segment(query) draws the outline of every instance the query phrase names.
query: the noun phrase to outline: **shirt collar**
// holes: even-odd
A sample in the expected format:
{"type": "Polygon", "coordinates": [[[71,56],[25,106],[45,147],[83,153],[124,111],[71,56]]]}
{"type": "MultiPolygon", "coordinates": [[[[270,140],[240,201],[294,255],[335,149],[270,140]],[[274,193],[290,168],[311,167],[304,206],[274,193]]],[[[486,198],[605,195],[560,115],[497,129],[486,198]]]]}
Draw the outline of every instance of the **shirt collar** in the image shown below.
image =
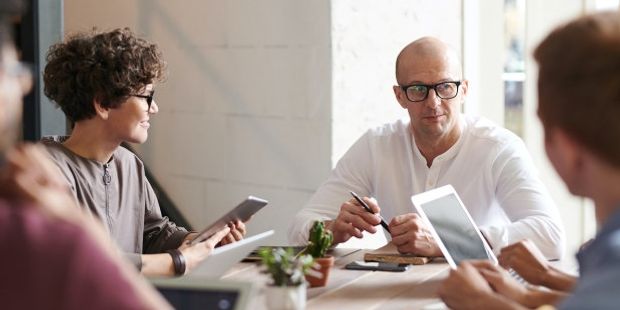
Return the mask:
{"type": "MultiPolygon", "coordinates": [[[[467,122],[462,114],[459,117],[459,125],[461,129],[461,133],[455,144],[450,147],[447,151],[437,156],[433,161],[433,163],[439,162],[451,159],[457,155],[461,148],[463,144],[468,127],[467,122]]],[[[415,155],[419,159],[426,163],[426,159],[421,153],[415,142],[415,139],[410,126],[409,128],[409,133],[411,138],[412,148],[415,155]]]]}

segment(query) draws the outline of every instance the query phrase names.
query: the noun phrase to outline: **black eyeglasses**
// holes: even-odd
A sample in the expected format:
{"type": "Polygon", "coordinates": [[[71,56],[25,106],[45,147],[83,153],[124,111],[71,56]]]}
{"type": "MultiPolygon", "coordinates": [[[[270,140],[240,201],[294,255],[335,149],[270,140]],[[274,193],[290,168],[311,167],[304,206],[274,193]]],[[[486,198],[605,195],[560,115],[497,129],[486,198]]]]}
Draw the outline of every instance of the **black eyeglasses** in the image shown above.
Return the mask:
{"type": "Polygon", "coordinates": [[[406,86],[400,86],[405,93],[408,100],[412,102],[420,102],[425,100],[428,96],[429,90],[433,89],[438,97],[442,99],[451,99],[457,96],[459,87],[462,81],[449,81],[431,85],[421,84],[414,84],[406,86]]]}
{"type": "Polygon", "coordinates": [[[154,90],[153,90],[148,94],[150,95],[130,95],[132,96],[146,99],[147,105],[148,105],[147,112],[151,111],[150,110],[153,99],[154,94],[154,90]]]}

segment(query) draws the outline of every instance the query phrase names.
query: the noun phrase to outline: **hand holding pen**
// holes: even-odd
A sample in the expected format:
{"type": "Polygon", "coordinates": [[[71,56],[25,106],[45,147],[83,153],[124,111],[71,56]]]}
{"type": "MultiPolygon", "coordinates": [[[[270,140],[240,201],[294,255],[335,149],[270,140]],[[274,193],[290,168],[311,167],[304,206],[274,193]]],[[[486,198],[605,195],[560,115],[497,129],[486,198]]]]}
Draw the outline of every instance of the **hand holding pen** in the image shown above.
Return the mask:
{"type": "MultiPolygon", "coordinates": [[[[366,211],[370,213],[375,214],[371,209],[355,192],[351,191],[350,192],[350,193],[355,199],[366,211]]],[[[381,220],[380,225],[384,228],[389,234],[390,232],[388,225],[384,219],[379,214],[379,216],[381,220]]]]}

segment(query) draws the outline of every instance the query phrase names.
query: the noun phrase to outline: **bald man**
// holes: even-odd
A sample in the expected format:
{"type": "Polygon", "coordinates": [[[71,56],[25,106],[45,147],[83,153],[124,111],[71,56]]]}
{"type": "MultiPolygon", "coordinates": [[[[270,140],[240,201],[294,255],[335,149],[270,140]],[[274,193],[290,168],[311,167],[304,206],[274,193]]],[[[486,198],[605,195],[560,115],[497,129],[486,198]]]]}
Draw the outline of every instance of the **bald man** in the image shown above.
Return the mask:
{"type": "Polygon", "coordinates": [[[455,188],[485,237],[496,252],[504,246],[523,239],[531,239],[549,259],[561,258],[563,252],[564,232],[556,207],[538,177],[529,155],[522,141],[516,135],[482,118],[461,115],[461,108],[467,97],[468,81],[463,78],[461,65],[457,53],[445,43],[435,38],[425,37],[408,44],[400,53],[396,62],[396,78],[398,85],[392,87],[398,104],[409,113],[409,121],[399,120],[368,131],[354,144],[340,160],[327,181],[321,185],[305,207],[298,213],[288,228],[291,243],[304,244],[310,227],[315,220],[323,221],[333,233],[336,245],[353,237],[362,238],[364,231],[373,234],[379,231],[380,215],[389,222],[390,236],[400,252],[428,256],[441,256],[441,252],[428,232],[427,228],[416,213],[410,200],[411,196],[449,183],[455,188]],[[349,190],[358,193],[376,214],[367,213],[350,195],[349,190]]]}

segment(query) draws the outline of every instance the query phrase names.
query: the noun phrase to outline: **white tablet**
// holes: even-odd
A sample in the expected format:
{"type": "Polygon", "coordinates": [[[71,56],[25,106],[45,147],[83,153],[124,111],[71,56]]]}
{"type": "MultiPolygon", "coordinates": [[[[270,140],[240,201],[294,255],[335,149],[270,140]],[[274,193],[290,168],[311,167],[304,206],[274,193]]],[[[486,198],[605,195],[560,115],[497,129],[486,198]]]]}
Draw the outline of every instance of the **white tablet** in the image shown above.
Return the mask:
{"type": "Polygon", "coordinates": [[[245,222],[249,220],[251,216],[268,204],[268,201],[254,196],[250,196],[233,209],[220,218],[212,224],[208,226],[202,231],[191,241],[191,245],[201,242],[207,239],[215,233],[228,225],[228,223],[238,220],[245,222]]]}
{"type": "Polygon", "coordinates": [[[447,185],[411,197],[411,200],[419,215],[429,224],[431,232],[449,265],[455,269],[460,262],[464,260],[477,259],[487,259],[492,261],[497,265],[497,259],[456,192],[451,185],[447,185]]]}
{"type": "Polygon", "coordinates": [[[186,309],[190,310],[199,309],[216,309],[237,310],[248,309],[250,300],[254,293],[252,283],[242,282],[223,281],[214,279],[204,280],[183,277],[168,279],[149,279],[156,288],[173,307],[175,309],[186,309]]]}
{"type": "Polygon", "coordinates": [[[211,255],[210,255],[188,274],[188,277],[219,278],[225,274],[233,265],[239,262],[255,249],[260,246],[266,244],[270,237],[274,234],[274,230],[271,230],[252,236],[236,242],[215,248],[211,255]]]}

